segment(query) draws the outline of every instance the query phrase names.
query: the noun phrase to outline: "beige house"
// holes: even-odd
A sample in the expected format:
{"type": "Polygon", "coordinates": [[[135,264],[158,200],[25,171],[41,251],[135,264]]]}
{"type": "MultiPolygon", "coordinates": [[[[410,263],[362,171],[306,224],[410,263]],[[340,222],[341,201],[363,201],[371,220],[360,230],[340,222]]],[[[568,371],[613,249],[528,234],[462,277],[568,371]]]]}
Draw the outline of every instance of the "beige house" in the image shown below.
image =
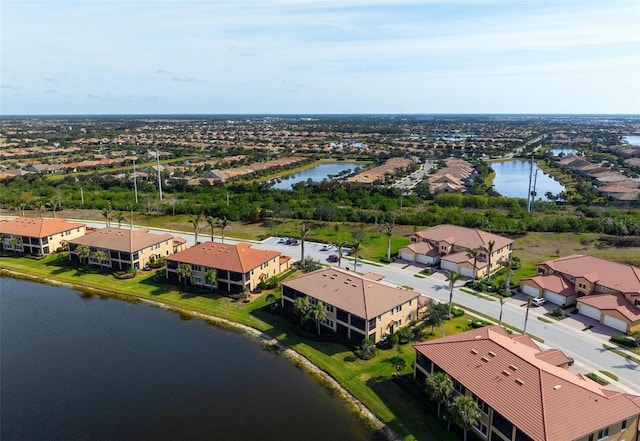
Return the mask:
{"type": "Polygon", "coordinates": [[[46,255],[53,252],[62,247],[71,240],[83,236],[86,231],[85,224],[80,223],[68,222],[62,219],[53,219],[20,217],[15,219],[0,222],[0,249],[4,251],[8,251],[34,255],[46,255]]]}
{"type": "Polygon", "coordinates": [[[276,251],[254,249],[248,243],[241,243],[234,245],[218,243],[208,241],[197,245],[176,254],[167,259],[166,277],[171,280],[179,281],[180,277],[177,270],[178,266],[183,263],[190,265],[191,269],[190,285],[214,288],[233,293],[240,293],[246,290],[254,291],[259,283],[279,274],[289,268],[291,258],[276,251]],[[212,283],[208,283],[206,275],[209,270],[216,270],[216,280],[212,283]]]}
{"type": "Polygon", "coordinates": [[[480,420],[470,429],[480,440],[503,441],[630,441],[638,440],[638,425],[640,421],[640,396],[607,389],[583,375],[572,373],[565,369],[567,357],[558,350],[541,350],[531,338],[521,335],[511,336],[502,327],[490,326],[416,344],[416,361],[414,365],[414,378],[422,385],[431,375],[443,371],[453,379],[456,395],[462,394],[472,398],[478,405],[481,415],[480,420]]]}
{"type": "Polygon", "coordinates": [[[640,268],[588,255],[572,255],[538,264],[537,276],[521,279],[520,288],[524,294],[544,298],[551,303],[565,307],[575,304],[581,314],[593,318],[606,325],[625,333],[629,333],[640,330],[640,268]]]}
{"type": "Polygon", "coordinates": [[[419,294],[381,282],[381,277],[370,273],[363,275],[333,266],[315,271],[287,281],[282,282],[282,305],[285,310],[295,311],[294,303],[297,298],[307,296],[313,304],[320,302],[326,306],[327,318],[322,324],[324,328],[332,331],[359,345],[365,337],[376,343],[380,341],[393,332],[417,319],[419,294]]]}
{"type": "MultiPolygon", "coordinates": [[[[142,269],[154,260],[170,256],[174,251],[174,237],[167,233],[160,234],[150,233],[148,229],[139,229],[135,230],[110,227],[96,230],[82,237],[69,241],[69,256],[71,261],[79,264],[86,263],[78,255],[78,247],[82,245],[88,246],[90,250],[90,255],[87,263],[117,270],[127,270],[131,268],[142,269]],[[99,250],[105,253],[106,260],[101,261],[97,258],[99,250]]],[[[175,245],[180,247],[179,242],[175,245]]]]}
{"type": "Polygon", "coordinates": [[[481,230],[447,224],[443,224],[414,233],[410,238],[411,244],[399,249],[398,257],[402,259],[434,266],[439,264],[442,269],[456,272],[471,278],[482,278],[488,276],[489,254],[490,243],[493,243],[493,251],[491,255],[491,273],[507,264],[514,240],[481,230]],[[470,250],[477,250],[478,256],[474,259],[470,254],[470,250]]]}

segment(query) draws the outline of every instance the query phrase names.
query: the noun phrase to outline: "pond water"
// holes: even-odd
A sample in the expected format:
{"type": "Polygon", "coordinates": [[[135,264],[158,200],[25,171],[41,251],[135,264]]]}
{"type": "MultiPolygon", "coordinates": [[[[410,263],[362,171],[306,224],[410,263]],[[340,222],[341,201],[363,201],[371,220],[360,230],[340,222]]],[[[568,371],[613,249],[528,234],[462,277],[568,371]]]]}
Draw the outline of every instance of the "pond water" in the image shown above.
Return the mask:
{"type": "Polygon", "coordinates": [[[630,144],[636,146],[640,146],[640,136],[638,135],[628,135],[622,137],[623,141],[625,141],[630,144]]]}
{"type": "MultiPolygon", "coordinates": [[[[527,199],[531,162],[522,160],[509,161],[492,163],[491,166],[496,173],[493,181],[494,189],[500,194],[506,197],[515,197],[527,199]]],[[[534,173],[537,168],[536,195],[536,200],[540,199],[547,200],[545,193],[550,192],[555,195],[565,190],[564,186],[550,176],[545,174],[541,169],[534,165],[534,173]]]]}
{"type": "Polygon", "coordinates": [[[228,440],[365,440],[371,437],[360,421],[323,387],[281,356],[270,353],[248,337],[209,325],[199,320],[183,321],[175,314],[158,308],[94,296],[88,298],[71,289],[0,277],[0,361],[2,386],[0,390],[0,440],[46,439],[57,440],[177,440],[221,439],[228,440]]]}
{"type": "Polygon", "coordinates": [[[294,184],[310,179],[315,182],[320,182],[329,175],[336,175],[346,170],[353,170],[361,164],[345,162],[341,162],[337,163],[333,163],[321,164],[312,168],[307,169],[300,172],[284,176],[281,181],[274,184],[273,188],[286,190],[290,190],[294,184]]]}

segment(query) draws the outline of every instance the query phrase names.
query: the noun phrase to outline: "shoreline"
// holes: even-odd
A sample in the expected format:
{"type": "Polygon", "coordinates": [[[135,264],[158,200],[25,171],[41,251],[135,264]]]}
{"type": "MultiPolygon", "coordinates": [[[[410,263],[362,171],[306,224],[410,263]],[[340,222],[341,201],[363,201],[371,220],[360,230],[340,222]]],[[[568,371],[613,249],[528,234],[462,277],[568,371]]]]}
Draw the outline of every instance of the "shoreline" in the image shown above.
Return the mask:
{"type": "Polygon", "coordinates": [[[220,317],[195,311],[168,303],[147,299],[131,294],[126,294],[104,289],[99,289],[81,284],[62,282],[52,278],[44,277],[0,267],[0,276],[48,284],[53,286],[66,287],[83,292],[100,295],[134,303],[142,303],[164,309],[178,314],[200,319],[220,328],[237,331],[249,337],[262,344],[264,349],[281,354],[311,377],[326,387],[339,399],[365,424],[372,434],[385,440],[393,441],[402,440],[389,426],[385,424],[358,399],[354,396],[329,374],[318,367],[305,357],[276,339],[263,332],[249,326],[220,317]]]}

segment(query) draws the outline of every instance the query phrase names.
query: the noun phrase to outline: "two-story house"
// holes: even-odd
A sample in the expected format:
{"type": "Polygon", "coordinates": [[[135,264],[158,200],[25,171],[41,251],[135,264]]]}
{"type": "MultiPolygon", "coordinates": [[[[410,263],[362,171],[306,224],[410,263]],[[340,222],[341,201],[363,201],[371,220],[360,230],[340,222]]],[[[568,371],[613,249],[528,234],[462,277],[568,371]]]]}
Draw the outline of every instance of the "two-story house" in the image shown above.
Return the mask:
{"type": "Polygon", "coordinates": [[[566,357],[557,350],[541,350],[532,339],[523,335],[510,335],[500,326],[490,326],[415,344],[416,360],[414,367],[414,377],[422,386],[433,373],[444,372],[452,378],[456,395],[462,394],[472,398],[477,403],[481,416],[471,429],[478,439],[492,441],[637,441],[640,418],[640,396],[607,389],[581,374],[575,374],[564,368],[566,357]]]}
{"type": "Polygon", "coordinates": [[[86,229],[85,224],[72,222],[68,222],[63,219],[56,219],[20,217],[15,219],[0,222],[0,250],[41,256],[54,252],[71,240],[85,235],[86,229]]]}
{"type": "Polygon", "coordinates": [[[69,241],[69,257],[72,262],[82,264],[86,263],[116,270],[127,270],[131,268],[142,269],[154,260],[170,256],[174,251],[174,246],[182,247],[184,240],[174,244],[174,236],[167,233],[158,234],[149,232],[146,228],[134,230],[133,229],[115,228],[110,227],[96,230],[82,237],[69,241]],[[82,245],[87,246],[91,252],[86,261],[78,254],[78,248],[82,245]],[[106,257],[101,261],[100,256],[106,257]],[[98,253],[101,250],[103,254],[98,253]]]}
{"type": "Polygon", "coordinates": [[[289,268],[290,258],[276,251],[255,249],[245,242],[234,245],[207,241],[175,254],[167,259],[166,277],[170,280],[179,281],[178,266],[183,263],[191,266],[191,276],[188,281],[191,285],[214,288],[232,293],[239,293],[246,290],[254,291],[259,283],[279,274],[289,268]],[[207,272],[212,269],[216,271],[216,279],[213,283],[209,283],[206,276],[207,272]]]}
{"type": "Polygon", "coordinates": [[[490,273],[495,271],[507,263],[512,250],[513,240],[499,235],[476,229],[446,224],[443,224],[417,232],[410,236],[411,244],[398,250],[398,258],[431,266],[439,265],[443,269],[453,271],[472,278],[483,278],[489,274],[489,262],[491,266],[490,273]],[[470,254],[473,249],[477,254],[475,258],[470,254]]]}
{"type": "Polygon", "coordinates": [[[326,306],[327,318],[321,325],[356,344],[361,344],[363,339],[368,338],[374,343],[378,342],[401,327],[417,319],[419,294],[382,282],[380,277],[370,274],[362,275],[334,266],[325,268],[282,282],[282,305],[284,309],[293,312],[295,300],[299,297],[305,296],[309,298],[312,304],[320,302],[326,306]]]}
{"type": "Polygon", "coordinates": [[[537,297],[543,297],[549,302],[564,307],[575,305],[581,314],[593,318],[606,325],[626,333],[633,332],[640,329],[640,268],[588,255],[572,255],[538,264],[536,276],[522,279],[519,288],[525,294],[537,297]]]}

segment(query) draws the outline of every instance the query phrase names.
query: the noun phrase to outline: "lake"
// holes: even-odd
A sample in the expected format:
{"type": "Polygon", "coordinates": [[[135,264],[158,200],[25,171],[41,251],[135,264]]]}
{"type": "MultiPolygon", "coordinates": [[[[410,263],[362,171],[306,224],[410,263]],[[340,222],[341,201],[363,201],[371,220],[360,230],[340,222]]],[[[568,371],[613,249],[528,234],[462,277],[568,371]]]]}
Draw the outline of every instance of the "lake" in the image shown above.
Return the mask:
{"type": "Polygon", "coordinates": [[[0,392],[1,440],[45,439],[58,440],[177,440],[221,439],[228,440],[366,440],[372,437],[357,418],[325,388],[282,357],[264,350],[258,342],[240,334],[214,327],[200,320],[182,320],[176,314],[144,304],[136,304],[95,296],[87,297],[71,289],[0,277],[0,361],[2,386],[0,392]]]}
{"type": "Polygon", "coordinates": [[[621,137],[624,142],[625,141],[631,145],[638,146],[640,146],[640,136],[636,135],[629,135],[621,137]]]}
{"type": "Polygon", "coordinates": [[[323,164],[304,170],[300,172],[284,176],[281,181],[274,184],[273,188],[277,189],[290,190],[294,184],[310,179],[315,182],[319,182],[326,178],[329,175],[336,175],[348,169],[353,170],[361,164],[345,162],[338,163],[331,163],[323,164]]]}
{"type": "MultiPolygon", "coordinates": [[[[493,180],[494,189],[500,194],[506,197],[510,197],[527,198],[529,185],[530,165],[530,161],[519,160],[490,163],[496,174],[493,180]]],[[[538,169],[536,187],[537,199],[547,200],[545,193],[550,192],[555,195],[565,190],[564,186],[550,176],[545,174],[541,169],[534,165],[535,169],[538,169]]]]}

